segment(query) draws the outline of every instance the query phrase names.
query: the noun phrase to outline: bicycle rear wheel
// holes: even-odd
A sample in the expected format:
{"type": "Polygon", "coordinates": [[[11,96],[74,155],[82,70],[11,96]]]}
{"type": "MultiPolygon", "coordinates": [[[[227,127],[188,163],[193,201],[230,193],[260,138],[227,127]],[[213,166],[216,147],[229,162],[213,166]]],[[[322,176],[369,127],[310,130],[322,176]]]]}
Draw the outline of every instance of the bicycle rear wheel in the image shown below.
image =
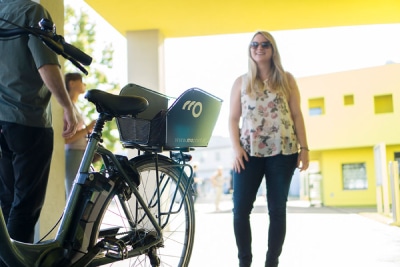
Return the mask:
{"type": "MultiPolygon", "coordinates": [[[[195,217],[191,184],[186,174],[182,169],[182,165],[178,165],[169,158],[158,154],[158,187],[156,167],[153,155],[144,155],[130,159],[130,164],[136,168],[140,174],[141,180],[138,189],[147,206],[159,223],[162,229],[163,241],[154,247],[152,253],[156,255],[159,265],[152,263],[147,251],[143,254],[128,254],[130,258],[121,261],[117,261],[104,266],[136,266],[140,267],[159,266],[184,267],[188,266],[193,246],[195,225],[195,217]]],[[[126,251],[133,251],[139,246],[154,241],[157,237],[155,229],[133,195],[129,200],[120,200],[121,192],[118,192],[110,201],[99,228],[106,229],[118,227],[118,235],[125,236],[120,239],[127,241],[126,235],[130,241],[126,251]]],[[[103,254],[93,262],[106,262],[110,259],[109,255],[103,254]]]]}

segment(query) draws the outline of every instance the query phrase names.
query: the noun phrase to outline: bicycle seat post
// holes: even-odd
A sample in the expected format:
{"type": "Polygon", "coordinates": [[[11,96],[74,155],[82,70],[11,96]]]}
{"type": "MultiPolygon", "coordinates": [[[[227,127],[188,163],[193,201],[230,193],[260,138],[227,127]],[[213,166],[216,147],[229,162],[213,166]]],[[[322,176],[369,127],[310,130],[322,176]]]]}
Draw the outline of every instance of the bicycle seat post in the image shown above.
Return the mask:
{"type": "Polygon", "coordinates": [[[104,113],[100,113],[95,125],[93,131],[89,136],[88,144],[84,153],[80,168],[79,167],[79,172],[82,173],[87,173],[90,168],[90,166],[92,162],[99,142],[101,143],[102,141],[102,132],[106,121],[112,120],[112,116],[110,116],[104,113]]]}
{"type": "Polygon", "coordinates": [[[93,133],[89,136],[92,137],[92,135],[96,136],[97,135],[99,139],[100,142],[101,140],[102,132],[106,121],[111,121],[113,118],[114,117],[105,113],[100,113],[95,125],[93,129],[93,133]]]}

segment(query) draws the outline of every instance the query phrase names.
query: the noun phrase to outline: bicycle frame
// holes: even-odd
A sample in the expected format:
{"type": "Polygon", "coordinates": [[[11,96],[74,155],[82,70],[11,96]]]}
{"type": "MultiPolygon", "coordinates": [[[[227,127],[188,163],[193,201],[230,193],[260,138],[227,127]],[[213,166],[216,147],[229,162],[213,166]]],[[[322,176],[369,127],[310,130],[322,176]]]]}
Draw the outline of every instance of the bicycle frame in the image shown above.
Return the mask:
{"type": "MultiPolygon", "coordinates": [[[[101,176],[97,176],[90,172],[91,163],[96,152],[109,160],[118,172],[124,182],[126,182],[141,207],[157,233],[158,239],[139,248],[135,255],[139,255],[145,250],[156,245],[162,241],[163,237],[162,233],[161,216],[167,216],[163,224],[168,224],[169,216],[182,208],[182,202],[176,211],[172,211],[172,204],[165,213],[160,210],[160,204],[158,200],[164,189],[159,187],[158,169],[157,172],[157,187],[152,198],[150,203],[146,203],[141,196],[133,179],[127,174],[117,158],[113,153],[99,145],[101,138],[101,132],[107,117],[100,114],[93,132],[90,136],[83,158],[62,218],[61,223],[56,235],[55,239],[36,244],[28,244],[16,241],[10,238],[6,227],[2,211],[0,208],[0,258],[10,266],[16,267],[23,266],[54,266],[54,264],[64,265],[64,261],[68,261],[67,266],[83,266],[89,263],[101,250],[101,248],[92,243],[91,236],[94,224],[100,215],[100,210],[96,210],[93,216],[93,220],[82,223],[81,219],[83,218],[91,195],[86,188],[91,192],[97,186],[103,182],[95,179],[101,179],[101,176]],[[149,208],[156,206],[158,204],[158,218],[156,219],[149,208]],[[91,246],[93,250],[83,255],[72,251],[87,251],[91,246]],[[78,226],[85,234],[78,235],[78,226]]],[[[181,168],[178,183],[179,184],[183,178],[184,168],[188,167],[190,171],[189,177],[192,177],[192,167],[184,162],[169,166],[181,168]]],[[[109,187],[107,191],[101,188],[97,190],[106,196],[99,201],[105,200],[112,191],[109,187]]],[[[184,188],[184,197],[190,191],[190,179],[184,188]]],[[[154,153],[156,170],[158,165],[157,159],[158,154],[154,153]]],[[[107,186],[116,186],[107,180],[107,186]]],[[[103,206],[102,203],[96,201],[95,205],[103,206]]],[[[171,200],[175,201],[177,190],[171,200]]],[[[132,222],[135,220],[127,220],[132,222]]]]}
{"type": "MultiPolygon", "coordinates": [[[[107,157],[114,165],[129,187],[151,222],[159,237],[155,242],[149,244],[141,249],[146,249],[162,241],[162,231],[159,220],[154,217],[148,208],[137,189],[137,185],[133,181],[126,173],[117,158],[113,153],[99,145],[101,134],[95,130],[104,125],[104,118],[100,115],[94,131],[90,136],[79,170],[64,212],[59,229],[54,240],[47,241],[43,243],[35,244],[28,244],[16,241],[10,238],[4,220],[3,214],[0,208],[0,258],[11,266],[30,266],[43,265],[43,259],[57,259],[69,258],[69,254],[76,243],[81,244],[81,249],[86,250],[90,242],[89,238],[78,240],[77,239],[77,229],[89,198],[84,189],[84,184],[96,182],[90,170],[91,163],[95,153],[99,153],[103,157],[107,157]]],[[[90,262],[94,255],[89,253],[77,261],[90,262]]],[[[93,226],[93,222],[88,222],[87,225],[79,226],[89,232],[89,236],[93,226]]],[[[164,214],[159,211],[159,215],[169,215],[164,214]]],[[[180,164],[176,165],[181,167],[185,165],[180,164]]],[[[163,189],[158,188],[157,192],[163,189]]],[[[82,237],[87,237],[87,234],[82,237]]]]}
{"type": "MultiPolygon", "coordinates": [[[[148,102],[143,97],[123,96],[112,96],[98,90],[92,90],[89,101],[94,103],[99,113],[94,129],[90,136],[77,174],[58,229],[54,239],[34,244],[29,244],[13,240],[8,233],[2,210],[0,207],[0,260],[13,267],[66,266],[87,266],[101,251],[106,251],[104,261],[96,261],[95,264],[111,262],[144,254],[150,257],[152,267],[155,259],[154,250],[163,246],[163,228],[170,221],[170,216],[181,211],[185,204],[185,212],[192,210],[189,214],[194,214],[190,194],[193,169],[186,161],[181,150],[179,158],[174,158],[171,151],[170,158],[162,156],[162,164],[158,164],[160,150],[149,150],[154,156],[155,178],[156,187],[149,203],[145,201],[138,189],[140,175],[135,166],[131,166],[126,157],[116,155],[102,146],[101,141],[102,131],[105,123],[117,117],[130,116],[135,116],[146,109],[148,102]],[[107,244],[112,244],[102,229],[98,232],[101,220],[109,202],[118,193],[120,203],[131,228],[135,228],[135,220],[128,210],[124,197],[135,196],[134,200],[141,210],[139,221],[145,218],[149,221],[154,233],[151,240],[132,248],[124,254],[127,245],[123,244],[121,251],[112,249],[109,255],[107,244]],[[171,203],[166,205],[167,209],[162,211],[160,197],[166,190],[167,185],[160,186],[161,181],[168,181],[171,177],[159,175],[159,165],[162,169],[166,167],[174,170],[173,174],[176,184],[175,192],[171,192],[171,203]],[[100,154],[109,173],[90,171],[95,153],[100,154]],[[181,194],[179,197],[186,200],[184,205],[181,201],[177,208],[172,206],[178,202],[178,189],[181,194]],[[189,168],[191,174],[187,176],[185,168],[189,168]],[[153,215],[151,208],[157,208],[153,215]]],[[[9,31],[0,29],[0,36],[11,36],[19,34],[32,34],[39,37],[52,49],[59,49],[58,45],[64,46],[65,50],[54,51],[73,61],[75,57],[84,59],[75,62],[82,71],[82,67],[79,62],[88,62],[80,52],[53,32],[32,28],[20,28],[9,31]],[[67,51],[76,56],[71,58],[67,51]]],[[[182,251],[189,253],[185,266],[190,258],[192,244],[186,245],[182,251]]],[[[148,160],[148,155],[139,155],[134,159],[143,160],[148,160]]],[[[192,222],[190,238],[192,243],[194,226],[192,222]]],[[[114,227],[111,231],[111,236],[118,234],[114,227]]],[[[139,151],[149,151],[139,146],[139,151]]],[[[191,215],[191,222],[195,218],[191,215]]]]}

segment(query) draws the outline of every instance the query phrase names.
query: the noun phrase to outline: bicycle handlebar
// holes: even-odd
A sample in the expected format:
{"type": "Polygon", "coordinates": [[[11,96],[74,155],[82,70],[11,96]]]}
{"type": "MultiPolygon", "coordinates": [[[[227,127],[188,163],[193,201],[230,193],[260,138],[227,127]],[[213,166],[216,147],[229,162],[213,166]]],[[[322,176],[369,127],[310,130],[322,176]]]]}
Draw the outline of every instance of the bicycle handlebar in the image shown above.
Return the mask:
{"type": "Polygon", "coordinates": [[[0,37],[11,37],[23,34],[31,34],[41,39],[42,42],[53,51],[67,59],[83,72],[87,75],[88,73],[86,69],[82,65],[86,66],[90,65],[92,61],[92,57],[91,57],[76,47],[70,44],[65,41],[63,36],[56,34],[55,26],[50,21],[46,19],[42,19],[38,24],[41,28],[33,27],[20,26],[3,19],[1,20],[9,23],[18,27],[13,29],[0,29],[0,37]]]}

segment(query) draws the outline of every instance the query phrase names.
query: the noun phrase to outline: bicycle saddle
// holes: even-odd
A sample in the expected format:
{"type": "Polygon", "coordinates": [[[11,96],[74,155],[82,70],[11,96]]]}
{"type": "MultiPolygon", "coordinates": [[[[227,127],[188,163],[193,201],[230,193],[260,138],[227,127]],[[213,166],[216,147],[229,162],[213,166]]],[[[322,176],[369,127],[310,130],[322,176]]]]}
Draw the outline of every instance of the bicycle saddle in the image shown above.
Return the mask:
{"type": "Polygon", "coordinates": [[[89,101],[95,104],[96,108],[99,113],[105,113],[114,117],[135,116],[141,112],[143,112],[148,106],[148,102],[145,98],[138,96],[123,96],[111,94],[97,89],[91,89],[85,94],[85,98],[89,101]]]}

